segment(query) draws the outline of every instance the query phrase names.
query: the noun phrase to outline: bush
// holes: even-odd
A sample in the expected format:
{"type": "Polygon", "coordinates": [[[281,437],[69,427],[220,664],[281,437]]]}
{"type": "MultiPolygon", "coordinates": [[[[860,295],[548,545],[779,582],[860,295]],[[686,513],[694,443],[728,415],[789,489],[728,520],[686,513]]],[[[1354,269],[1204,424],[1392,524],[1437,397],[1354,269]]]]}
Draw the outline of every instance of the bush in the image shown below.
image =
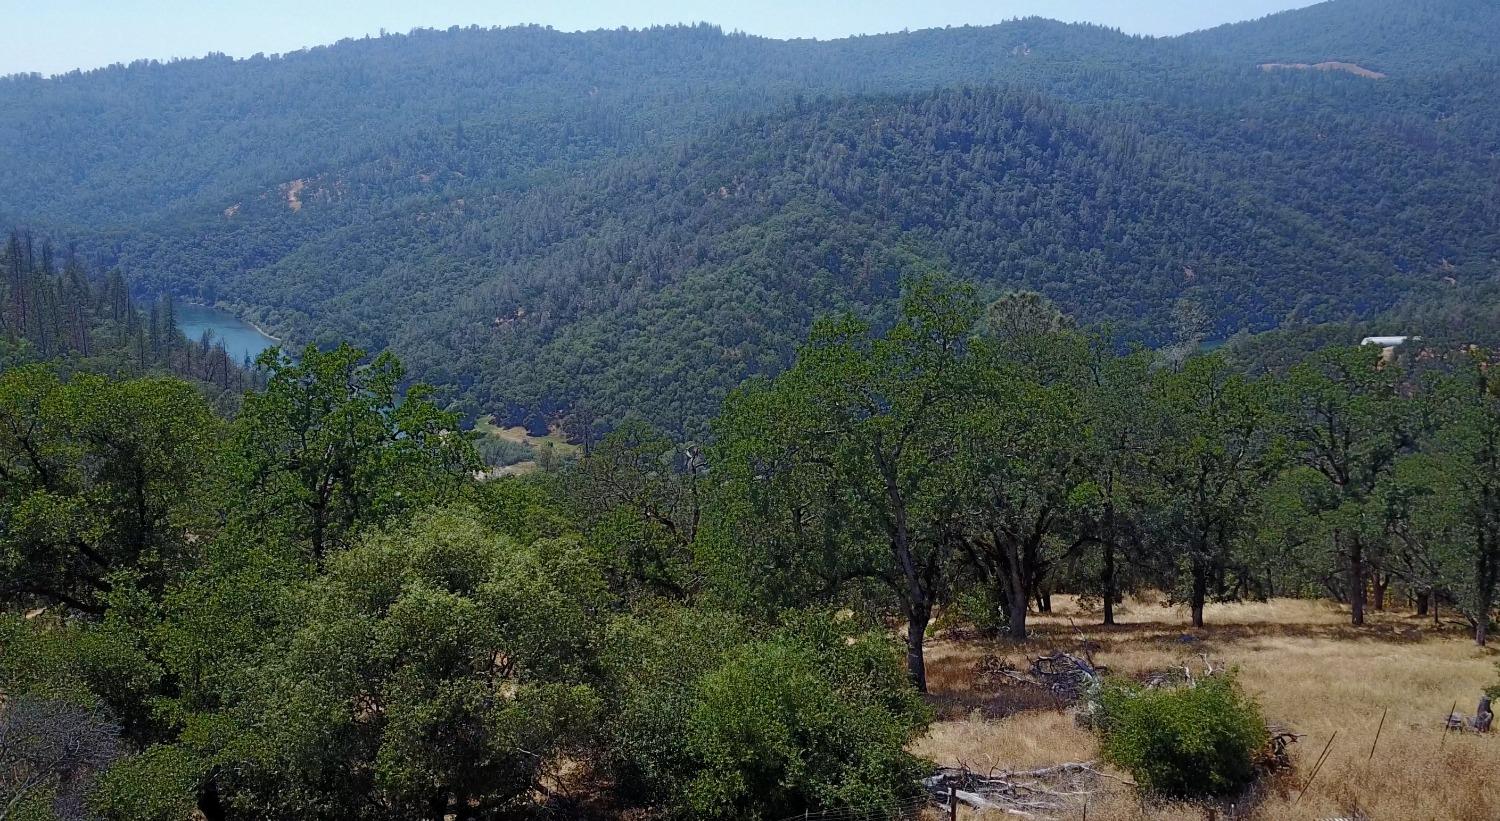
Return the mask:
{"type": "Polygon", "coordinates": [[[478,441],[476,449],[485,465],[494,468],[506,467],[535,459],[536,454],[533,448],[526,443],[494,437],[489,437],[478,441]]]}
{"type": "Polygon", "coordinates": [[[694,612],[659,616],[656,629],[638,630],[622,674],[623,697],[611,725],[613,763],[625,793],[678,819],[776,819],[814,810],[888,806],[915,796],[928,767],[904,748],[925,727],[930,714],[903,674],[899,655],[884,636],[868,634],[826,615],[799,617],[768,636],[724,622],[733,618],[694,612]],[[668,635],[685,638],[675,652],[655,653],[651,634],[668,635]],[[721,643],[703,628],[715,623],[737,639],[721,643]]]}
{"type": "Polygon", "coordinates": [[[1170,797],[1193,798],[1230,794],[1247,786],[1255,777],[1255,756],[1267,743],[1267,732],[1258,705],[1240,690],[1232,673],[1173,688],[1152,689],[1129,683],[1111,682],[1102,691],[1099,726],[1104,736],[1104,755],[1111,762],[1129,772],[1142,789],[1170,797]]]}
{"type": "Polygon", "coordinates": [[[982,635],[992,637],[997,636],[1005,632],[1009,625],[1008,613],[1000,595],[990,586],[983,586],[975,589],[961,592],[956,595],[948,613],[958,621],[970,625],[982,635]]]}

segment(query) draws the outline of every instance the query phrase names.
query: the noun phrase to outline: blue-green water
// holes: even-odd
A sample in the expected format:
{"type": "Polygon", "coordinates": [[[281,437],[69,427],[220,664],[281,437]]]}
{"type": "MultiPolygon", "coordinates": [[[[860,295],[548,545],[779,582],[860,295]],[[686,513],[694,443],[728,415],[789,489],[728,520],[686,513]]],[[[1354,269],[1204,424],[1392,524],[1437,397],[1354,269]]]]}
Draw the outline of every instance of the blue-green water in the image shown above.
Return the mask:
{"type": "Polygon", "coordinates": [[[183,303],[177,303],[175,312],[178,326],[189,340],[198,341],[205,331],[210,331],[215,342],[222,340],[232,361],[239,363],[248,357],[252,360],[267,348],[279,344],[277,340],[262,333],[253,326],[230,313],[207,305],[183,303]]]}

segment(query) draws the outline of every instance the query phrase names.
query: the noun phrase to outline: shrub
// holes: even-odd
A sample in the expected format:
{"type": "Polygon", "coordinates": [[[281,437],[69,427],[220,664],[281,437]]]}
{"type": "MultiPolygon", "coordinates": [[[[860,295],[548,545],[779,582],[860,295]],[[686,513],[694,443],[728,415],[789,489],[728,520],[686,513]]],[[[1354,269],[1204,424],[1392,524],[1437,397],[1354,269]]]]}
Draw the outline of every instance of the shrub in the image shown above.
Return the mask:
{"type": "Polygon", "coordinates": [[[489,437],[479,441],[476,448],[484,464],[493,468],[506,467],[537,458],[534,449],[526,443],[494,437],[489,437]]]}
{"type": "Polygon", "coordinates": [[[904,676],[898,654],[885,637],[862,632],[827,615],[796,617],[769,635],[733,622],[733,617],[696,612],[662,613],[654,623],[616,631],[630,664],[621,670],[621,700],[611,722],[611,757],[623,791],[633,799],[658,807],[667,817],[705,819],[775,819],[813,810],[887,806],[915,796],[927,766],[904,749],[926,724],[930,713],[904,676]],[[674,640],[661,645],[651,637],[669,634],[674,640]]]}
{"type": "Polygon", "coordinates": [[[957,619],[968,624],[985,636],[993,637],[1002,634],[1009,626],[1008,614],[1001,596],[990,586],[983,586],[978,588],[958,593],[954,599],[951,612],[957,619]]]}
{"type": "Polygon", "coordinates": [[[1258,705],[1240,690],[1232,673],[1172,688],[1146,688],[1132,683],[1110,682],[1101,693],[1099,726],[1104,736],[1104,755],[1111,762],[1129,772],[1143,790],[1168,796],[1187,798],[1215,796],[1236,792],[1249,784],[1255,776],[1254,758],[1267,742],[1267,733],[1258,705]]]}

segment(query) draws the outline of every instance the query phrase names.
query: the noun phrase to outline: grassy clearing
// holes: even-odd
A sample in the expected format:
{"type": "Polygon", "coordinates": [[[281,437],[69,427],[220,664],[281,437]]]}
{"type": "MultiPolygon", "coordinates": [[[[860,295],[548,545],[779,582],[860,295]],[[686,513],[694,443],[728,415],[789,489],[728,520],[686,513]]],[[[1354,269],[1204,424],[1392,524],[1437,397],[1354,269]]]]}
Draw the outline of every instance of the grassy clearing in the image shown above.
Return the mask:
{"type": "Polygon", "coordinates": [[[547,435],[539,437],[531,435],[524,426],[501,427],[495,424],[493,415],[487,415],[476,420],[474,430],[485,437],[527,448],[534,454],[533,458],[506,465],[491,468],[485,475],[492,478],[510,475],[522,475],[537,470],[545,458],[541,454],[549,452],[554,462],[577,457],[581,452],[581,448],[569,442],[556,427],[550,429],[547,435]]]}
{"type": "MultiPolygon", "coordinates": [[[[1243,686],[1259,700],[1269,721],[1285,723],[1306,736],[1292,750],[1297,769],[1263,788],[1239,814],[1253,819],[1317,819],[1353,816],[1357,810],[1372,819],[1455,819],[1485,821],[1500,818],[1500,733],[1485,736],[1442,734],[1442,718],[1456,700],[1459,712],[1472,712],[1482,689],[1498,680],[1495,651],[1475,647],[1462,626],[1438,627],[1403,612],[1371,613],[1366,628],[1349,627],[1347,610],[1326,602],[1291,600],[1209,607],[1206,630],[1191,630],[1185,612],[1143,600],[1128,603],[1114,628],[1097,627],[1098,614],[1081,610],[1073,600],[1055,596],[1055,613],[1037,617],[1035,638],[1023,645],[1002,641],[937,639],[929,645],[929,684],[944,716],[917,745],[915,751],[942,764],[1014,769],[1096,759],[1099,747],[1093,733],[1075,726],[1071,715],[1027,705],[1009,705],[1022,711],[992,719],[996,690],[986,691],[974,676],[975,665],[988,654],[1009,656],[1019,664],[1026,656],[1079,648],[1080,635],[1097,644],[1096,659],[1120,675],[1187,663],[1201,669],[1200,652],[1239,667],[1243,686]],[[1292,806],[1318,755],[1336,730],[1339,735],[1321,772],[1299,804],[1292,806]],[[1375,755],[1368,757],[1384,708],[1390,708],[1375,755]]],[[[1129,787],[1109,786],[1089,805],[1088,819],[1203,819],[1209,814],[1198,807],[1143,804],[1129,787]]]]}

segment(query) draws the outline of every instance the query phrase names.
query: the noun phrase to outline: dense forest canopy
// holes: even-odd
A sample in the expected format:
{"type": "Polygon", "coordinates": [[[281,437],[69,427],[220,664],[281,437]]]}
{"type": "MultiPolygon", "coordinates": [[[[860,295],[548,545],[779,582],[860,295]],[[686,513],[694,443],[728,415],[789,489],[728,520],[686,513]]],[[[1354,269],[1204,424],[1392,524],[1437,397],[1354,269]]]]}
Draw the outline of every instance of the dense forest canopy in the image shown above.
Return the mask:
{"type": "Polygon", "coordinates": [[[1439,70],[1461,62],[1473,53],[1486,53],[1493,47],[1489,33],[1497,22],[1495,5],[1479,0],[1411,0],[1399,3],[1382,0],[1343,0],[1312,5],[1294,14],[1277,14],[1256,21],[1224,25],[1182,38],[1186,45],[1201,52],[1229,55],[1257,63],[1283,62],[1288,63],[1352,62],[1374,71],[1391,74],[1439,70]]]}
{"type": "Polygon", "coordinates": [[[816,314],[847,309],[888,322],[899,278],[919,270],[948,269],[993,294],[1020,287],[1040,291],[1086,322],[1108,322],[1122,341],[1173,344],[1192,315],[1203,336],[1375,318],[1392,307],[1492,283],[1500,241],[1500,56],[1484,33],[1500,26],[1494,4],[1451,1],[1338,0],[1244,24],[1163,40],[1041,20],[824,41],[778,41],[697,26],[566,34],[542,28],[424,30],[245,60],[216,57],[0,80],[0,103],[15,114],[0,124],[0,215],[73,243],[95,269],[120,268],[142,292],[230,304],[289,340],[390,349],[469,412],[542,427],[574,413],[612,425],[634,411],[674,431],[701,435],[719,399],[745,376],[782,370],[816,314]],[[1316,64],[1330,61],[1366,65],[1383,79],[1339,71],[1261,70],[1260,63],[1316,64]]]}

